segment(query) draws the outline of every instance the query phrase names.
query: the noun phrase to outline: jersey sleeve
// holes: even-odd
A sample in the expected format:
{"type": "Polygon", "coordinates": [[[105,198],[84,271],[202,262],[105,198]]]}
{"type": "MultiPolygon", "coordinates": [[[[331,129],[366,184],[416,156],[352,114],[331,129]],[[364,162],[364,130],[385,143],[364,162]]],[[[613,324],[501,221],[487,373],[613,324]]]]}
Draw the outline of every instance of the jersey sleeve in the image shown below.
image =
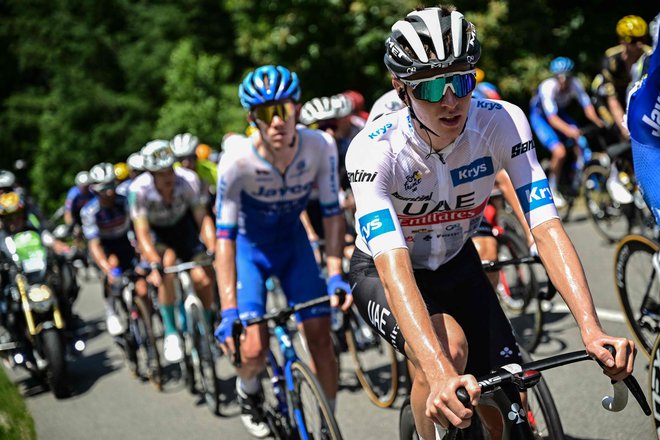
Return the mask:
{"type": "Polygon", "coordinates": [[[99,238],[99,229],[96,220],[96,211],[95,206],[97,206],[97,203],[96,199],[93,199],[82,208],[81,212],[82,230],[84,235],[87,240],[93,240],[99,238]]]}
{"type": "Polygon", "coordinates": [[[349,147],[346,159],[347,172],[356,205],[356,229],[358,229],[358,236],[367,246],[371,254],[374,258],[384,252],[398,248],[407,248],[400,224],[390,198],[390,190],[393,173],[394,154],[389,148],[387,142],[375,142],[368,140],[363,131],[353,141],[349,147]]]}
{"type": "Polygon", "coordinates": [[[238,219],[241,206],[240,196],[241,190],[240,167],[237,165],[233,154],[223,154],[218,164],[217,177],[218,177],[216,190],[216,238],[223,239],[235,240],[238,232],[238,219]]]}
{"type": "Polygon", "coordinates": [[[141,186],[136,185],[137,181],[135,181],[128,187],[128,199],[129,213],[131,220],[135,223],[144,222],[146,223],[148,219],[147,214],[147,209],[145,201],[145,193],[141,186]]]}
{"type": "Polygon", "coordinates": [[[572,76],[572,87],[574,91],[576,98],[580,104],[583,109],[591,105],[592,105],[589,96],[586,92],[580,81],[576,78],[572,76]]]}
{"type": "Polygon", "coordinates": [[[328,134],[322,131],[322,147],[320,152],[321,156],[319,159],[320,163],[316,179],[316,183],[319,190],[319,200],[323,217],[330,217],[340,214],[342,211],[339,205],[338,196],[339,187],[338,170],[338,155],[335,140],[328,134]]]}
{"type": "Polygon", "coordinates": [[[537,159],[534,142],[528,121],[520,108],[510,103],[503,103],[507,111],[500,113],[500,120],[496,127],[497,132],[493,137],[493,148],[498,159],[509,175],[530,228],[534,227],[548,220],[559,217],[554,202],[552,194],[545,174],[537,159]]]}
{"type": "Polygon", "coordinates": [[[67,194],[65,201],[65,210],[67,213],[71,213],[74,201],[79,192],[78,188],[74,186],[74,187],[70,188],[67,194]]]}
{"type": "Polygon", "coordinates": [[[556,90],[554,86],[556,84],[552,81],[545,80],[539,88],[539,97],[541,104],[546,116],[556,115],[558,111],[558,107],[555,98],[555,94],[556,90]]]}

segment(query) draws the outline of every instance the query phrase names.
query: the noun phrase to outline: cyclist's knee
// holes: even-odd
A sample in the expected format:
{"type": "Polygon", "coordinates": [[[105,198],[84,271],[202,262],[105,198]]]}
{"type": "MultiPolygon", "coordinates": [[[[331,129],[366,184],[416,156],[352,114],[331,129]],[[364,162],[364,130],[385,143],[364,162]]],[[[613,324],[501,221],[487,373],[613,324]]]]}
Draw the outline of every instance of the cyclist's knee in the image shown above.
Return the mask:
{"type": "Polygon", "coordinates": [[[557,160],[561,160],[565,158],[566,156],[566,149],[563,143],[558,143],[553,146],[551,151],[552,153],[553,158],[557,160]]]}
{"type": "Polygon", "coordinates": [[[110,266],[114,268],[119,266],[119,261],[118,257],[114,254],[112,254],[108,256],[108,262],[110,266]]]}
{"type": "Polygon", "coordinates": [[[436,314],[431,317],[432,322],[436,333],[445,350],[449,355],[455,368],[462,374],[466,367],[468,355],[468,346],[466,337],[462,329],[455,319],[449,315],[445,314],[436,314]]]}

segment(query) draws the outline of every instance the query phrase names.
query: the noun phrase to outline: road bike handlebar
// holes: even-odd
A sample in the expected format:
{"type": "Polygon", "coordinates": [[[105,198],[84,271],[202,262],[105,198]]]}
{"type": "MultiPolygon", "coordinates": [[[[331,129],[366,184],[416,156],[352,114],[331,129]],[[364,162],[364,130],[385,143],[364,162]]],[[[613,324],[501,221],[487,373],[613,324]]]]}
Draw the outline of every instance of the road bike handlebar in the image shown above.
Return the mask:
{"type": "Polygon", "coordinates": [[[492,261],[482,262],[482,266],[483,270],[488,271],[497,271],[506,266],[512,265],[531,264],[542,264],[540,257],[536,256],[526,256],[507,260],[492,261]]]}
{"type": "Polygon", "coordinates": [[[181,272],[190,270],[197,267],[207,267],[213,265],[213,260],[207,259],[196,261],[192,261],[180,263],[176,265],[163,268],[163,273],[168,274],[181,272]]]}
{"type": "Polygon", "coordinates": [[[236,367],[240,368],[242,363],[240,352],[240,338],[245,327],[262,323],[272,321],[279,325],[284,325],[291,315],[304,309],[314,307],[329,302],[330,297],[323,296],[309,301],[284,308],[264,315],[260,317],[249,319],[243,322],[240,320],[235,320],[232,325],[232,338],[234,342],[234,357],[233,362],[236,367]]]}
{"type": "MultiPolygon", "coordinates": [[[[492,373],[477,379],[483,393],[493,391],[506,383],[511,383],[515,385],[522,391],[535,385],[541,378],[540,372],[546,370],[586,360],[593,360],[586,351],[576,351],[551,357],[521,365],[511,364],[504,366],[492,373]]],[[[628,390],[632,393],[646,416],[651,415],[651,410],[646,400],[642,390],[634,376],[630,375],[621,382],[612,381],[613,389],[613,395],[604,397],[601,402],[605,409],[616,412],[621,410],[626,406],[628,399],[628,390]]],[[[465,406],[469,408],[470,398],[465,388],[461,387],[456,392],[457,397],[465,406]]],[[[614,348],[608,345],[606,348],[614,355],[614,348]]],[[[604,367],[603,363],[596,359],[600,366],[604,367]]]]}

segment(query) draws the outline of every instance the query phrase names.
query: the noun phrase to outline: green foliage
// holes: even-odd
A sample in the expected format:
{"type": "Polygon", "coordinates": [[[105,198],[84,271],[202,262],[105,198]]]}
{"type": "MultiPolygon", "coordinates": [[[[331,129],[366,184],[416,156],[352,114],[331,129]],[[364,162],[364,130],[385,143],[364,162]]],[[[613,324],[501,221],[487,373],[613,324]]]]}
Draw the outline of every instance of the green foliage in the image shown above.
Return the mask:
{"type": "Polygon", "coordinates": [[[34,422],[17,388],[6,375],[4,368],[0,367],[0,400],[0,438],[10,440],[32,440],[36,439],[36,434],[34,422]]]}
{"type": "Polygon", "coordinates": [[[168,139],[181,132],[195,133],[204,143],[219,144],[220,134],[230,131],[242,131],[246,126],[245,114],[237,97],[236,85],[230,81],[231,67],[220,55],[196,54],[191,40],[183,40],[172,53],[170,64],[167,70],[164,90],[167,97],[166,101],[159,111],[159,119],[156,126],[155,137],[168,139]]]}
{"type": "MultiPolygon", "coordinates": [[[[238,102],[237,87],[247,70],[269,63],[285,65],[300,74],[304,100],[353,88],[362,92],[370,103],[392,86],[383,63],[384,42],[393,23],[422,2],[432,6],[437,2],[410,0],[158,0],[107,0],[96,2],[77,0],[6,0],[0,3],[0,118],[0,167],[7,168],[18,158],[27,159],[34,193],[47,211],[59,205],[76,172],[102,160],[121,161],[155,136],[168,138],[181,131],[191,131],[216,148],[226,131],[241,131],[245,126],[244,112],[238,102]]],[[[599,0],[458,0],[454,4],[476,24],[484,52],[479,65],[486,71],[486,79],[500,86],[503,96],[524,108],[538,83],[547,76],[548,60],[561,54],[573,58],[586,86],[597,70],[604,50],[617,43],[613,29],[619,17],[635,13],[650,21],[657,12],[656,3],[639,0],[604,4],[599,0]]]]}

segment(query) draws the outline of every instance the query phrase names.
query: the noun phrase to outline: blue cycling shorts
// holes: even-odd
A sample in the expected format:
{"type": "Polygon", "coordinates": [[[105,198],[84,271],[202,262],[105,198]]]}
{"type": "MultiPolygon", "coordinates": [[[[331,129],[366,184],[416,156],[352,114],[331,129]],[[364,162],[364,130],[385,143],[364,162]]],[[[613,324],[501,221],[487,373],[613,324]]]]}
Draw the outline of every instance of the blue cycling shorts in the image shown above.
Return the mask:
{"type": "MultiPolygon", "coordinates": [[[[237,268],[237,301],[240,318],[244,320],[262,316],[266,313],[266,302],[267,290],[264,282],[271,276],[277,276],[290,306],[311,300],[327,294],[325,281],[315,259],[313,251],[306,234],[301,225],[286,243],[281,242],[268,246],[257,247],[247,238],[239,233],[236,240],[237,254],[236,260],[237,268]]],[[[331,307],[327,304],[303,310],[295,315],[299,322],[315,317],[329,316],[331,307]]]]}
{"type": "Polygon", "coordinates": [[[660,166],[660,146],[645,145],[632,139],[632,150],[635,173],[638,182],[642,191],[645,201],[652,212],[658,225],[660,225],[660,174],[658,169],[660,166]]]}
{"type": "MultiPolygon", "coordinates": [[[[560,143],[565,143],[567,139],[562,133],[554,130],[547,120],[543,111],[533,106],[530,113],[530,124],[541,144],[548,150],[552,152],[560,143]]],[[[569,124],[577,127],[577,122],[561,110],[557,115],[564,121],[569,124]]]]}

